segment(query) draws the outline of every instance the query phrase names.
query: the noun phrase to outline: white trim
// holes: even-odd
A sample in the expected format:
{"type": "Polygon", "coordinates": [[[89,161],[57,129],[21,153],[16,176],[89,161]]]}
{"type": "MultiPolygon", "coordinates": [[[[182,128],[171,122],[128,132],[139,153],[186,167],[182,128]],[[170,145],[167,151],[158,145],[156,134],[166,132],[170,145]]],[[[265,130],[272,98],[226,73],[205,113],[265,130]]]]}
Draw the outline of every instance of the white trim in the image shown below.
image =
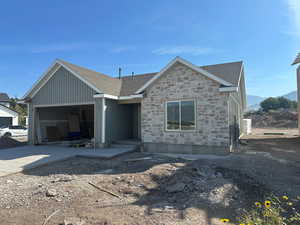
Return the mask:
{"type": "Polygon", "coordinates": [[[179,62],[202,74],[213,80],[214,80],[226,86],[230,86],[234,85],[214,75],[203,69],[198,67],[187,61],[177,56],[175,59],[174,59],[169,63],[157,74],[144,85],[134,93],[138,94],[141,93],[143,91],[152,83],[156,80],[166,71],[177,62],[179,62]]]}
{"type": "Polygon", "coordinates": [[[43,73],[41,77],[36,81],[29,91],[23,96],[23,100],[24,99],[30,96],[31,98],[35,96],[39,90],[43,87],[58,70],[58,69],[62,67],[68,71],[83,82],[98,93],[102,93],[103,92],[86,80],[80,75],[65,65],[64,64],[63,62],[58,59],[57,60],[56,59],[47,70],[47,71],[43,73]],[[42,83],[41,84],[39,83],[43,80],[43,78],[47,76],[51,70],[57,63],[59,65],[57,69],[48,76],[46,80],[42,83]],[[32,93],[31,93],[34,89],[35,87],[39,85],[41,86],[37,88],[37,90],[32,93]]]}
{"type": "Polygon", "coordinates": [[[102,134],[101,141],[103,145],[105,142],[105,135],[106,121],[105,122],[106,118],[106,109],[105,98],[102,98],[102,134]]]}
{"type": "Polygon", "coordinates": [[[5,115],[1,116],[0,117],[18,117],[19,115],[19,113],[5,106],[0,104],[0,106],[1,110],[11,115],[9,116],[3,116],[5,115]]]}
{"type": "Polygon", "coordinates": [[[53,104],[37,105],[33,105],[34,108],[51,107],[56,107],[65,106],[69,106],[84,105],[93,105],[96,103],[94,102],[85,102],[83,103],[71,103],[57,104],[53,104]]]}
{"type": "Polygon", "coordinates": [[[94,98],[103,98],[114,99],[116,100],[120,97],[106,94],[96,94],[95,93],[94,98]]]}
{"type": "Polygon", "coordinates": [[[132,95],[128,96],[120,96],[120,97],[112,95],[104,94],[97,94],[93,96],[95,97],[93,98],[105,98],[117,100],[127,100],[139,98],[143,98],[143,94],[132,95]]]}
{"type": "Polygon", "coordinates": [[[174,100],[166,101],[165,104],[165,131],[168,132],[195,132],[197,129],[197,104],[195,99],[184,99],[180,100],[174,100]],[[194,119],[195,125],[194,129],[188,130],[182,130],[181,123],[181,103],[185,101],[193,101],[194,103],[194,119]],[[179,103],[179,129],[175,130],[171,130],[166,127],[168,127],[167,108],[168,103],[172,103],[173,102],[179,103]]]}
{"type": "Polygon", "coordinates": [[[103,93],[103,92],[93,85],[84,79],[82,76],[75,72],[71,69],[58,60],[57,61],[58,63],[67,70],[74,75],[83,82],[91,88],[98,92],[99,93],[103,93]]]}
{"type": "Polygon", "coordinates": [[[57,64],[59,65],[46,79],[34,92],[30,95],[32,99],[36,94],[37,94],[44,85],[46,85],[46,84],[52,77],[61,67],[61,65],[57,64]]]}
{"type": "Polygon", "coordinates": [[[50,71],[55,65],[56,65],[57,61],[56,59],[48,68],[39,78],[33,85],[25,94],[23,97],[23,99],[24,99],[29,96],[29,95],[33,90],[39,83],[50,71]]]}
{"type": "Polygon", "coordinates": [[[240,87],[220,87],[219,90],[221,92],[238,92],[239,88],[240,87]]]}
{"type": "Polygon", "coordinates": [[[139,98],[143,98],[143,94],[135,94],[137,95],[124,96],[120,96],[119,99],[120,100],[127,100],[139,98]]]}
{"type": "Polygon", "coordinates": [[[232,98],[239,107],[240,109],[240,105],[238,101],[234,96],[230,95],[229,94],[229,98],[232,98]]]}

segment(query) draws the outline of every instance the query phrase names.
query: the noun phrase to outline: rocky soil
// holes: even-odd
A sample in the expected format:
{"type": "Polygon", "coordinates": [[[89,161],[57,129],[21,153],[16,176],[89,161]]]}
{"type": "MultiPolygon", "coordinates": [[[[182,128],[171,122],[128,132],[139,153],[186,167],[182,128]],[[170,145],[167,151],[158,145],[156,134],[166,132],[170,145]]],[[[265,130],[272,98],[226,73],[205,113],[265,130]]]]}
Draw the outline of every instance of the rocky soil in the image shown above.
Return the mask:
{"type": "Polygon", "coordinates": [[[233,220],[244,209],[252,209],[254,201],[263,201],[265,197],[274,194],[278,196],[287,195],[292,199],[300,195],[300,137],[288,134],[281,136],[252,135],[244,138],[240,153],[223,156],[208,156],[194,157],[195,161],[188,161],[177,156],[155,155],[143,153],[133,153],[110,160],[75,158],[41,167],[22,173],[15,174],[0,178],[0,212],[1,224],[50,225],[66,224],[79,225],[169,225],[173,224],[186,225],[206,224],[215,225],[221,224],[219,218],[229,218],[233,220]]]}
{"type": "Polygon", "coordinates": [[[297,112],[293,111],[274,111],[270,112],[257,112],[247,113],[246,118],[252,119],[252,127],[255,128],[297,128],[298,126],[298,116],[297,112]]]}
{"type": "Polygon", "coordinates": [[[218,224],[218,218],[225,217],[234,218],[239,212],[242,207],[249,207],[254,199],[261,198],[268,192],[260,183],[247,175],[233,169],[228,169],[215,165],[206,165],[199,161],[189,162],[181,159],[135,153],[109,161],[94,159],[76,158],[42,167],[29,171],[0,178],[0,214],[3,224],[42,224],[50,215],[54,214],[47,222],[47,224],[158,224],[209,224],[218,224]]]}

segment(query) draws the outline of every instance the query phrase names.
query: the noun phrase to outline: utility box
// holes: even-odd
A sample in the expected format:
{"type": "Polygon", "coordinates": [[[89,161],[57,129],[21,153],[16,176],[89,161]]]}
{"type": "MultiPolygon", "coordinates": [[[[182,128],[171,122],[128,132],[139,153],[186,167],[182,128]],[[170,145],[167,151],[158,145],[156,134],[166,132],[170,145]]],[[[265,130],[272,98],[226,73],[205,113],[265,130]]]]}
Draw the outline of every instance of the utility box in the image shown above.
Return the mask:
{"type": "Polygon", "coordinates": [[[243,133],[247,135],[251,134],[252,130],[252,120],[250,119],[243,119],[243,133]]]}

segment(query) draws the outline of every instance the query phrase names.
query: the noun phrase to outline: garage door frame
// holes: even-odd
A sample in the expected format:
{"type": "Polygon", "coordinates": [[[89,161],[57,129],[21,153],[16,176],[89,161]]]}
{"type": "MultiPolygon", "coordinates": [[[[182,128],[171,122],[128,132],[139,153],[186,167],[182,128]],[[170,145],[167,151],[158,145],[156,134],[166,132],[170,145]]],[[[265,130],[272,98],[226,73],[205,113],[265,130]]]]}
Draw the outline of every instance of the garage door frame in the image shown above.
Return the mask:
{"type": "MultiPolygon", "coordinates": [[[[39,108],[44,108],[63,107],[68,107],[86,105],[93,105],[94,109],[94,123],[95,121],[95,102],[85,102],[83,103],[73,103],[57,104],[53,104],[37,105],[33,105],[33,112],[34,116],[33,125],[33,133],[34,141],[33,139],[34,144],[38,144],[41,143],[41,135],[39,131],[40,131],[40,123],[39,114],[37,110],[39,108]]],[[[94,135],[95,133],[95,124],[94,126],[94,135]]]]}

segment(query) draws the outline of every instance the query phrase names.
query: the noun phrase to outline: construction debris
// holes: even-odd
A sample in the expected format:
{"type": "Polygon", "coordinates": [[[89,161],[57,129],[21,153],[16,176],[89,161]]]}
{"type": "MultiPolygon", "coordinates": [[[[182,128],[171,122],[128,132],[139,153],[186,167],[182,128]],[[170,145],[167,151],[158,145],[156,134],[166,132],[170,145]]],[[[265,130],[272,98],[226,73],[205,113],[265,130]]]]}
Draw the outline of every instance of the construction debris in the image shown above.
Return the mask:
{"type": "Polygon", "coordinates": [[[70,218],[66,218],[64,221],[63,225],[84,225],[85,223],[85,221],[80,219],[81,218],[72,217],[70,218]]]}
{"type": "Polygon", "coordinates": [[[120,196],[107,190],[96,185],[91,182],[87,182],[94,187],[99,190],[107,193],[115,197],[120,198],[122,198],[120,196]]]}
{"type": "Polygon", "coordinates": [[[42,225],[46,225],[47,222],[56,214],[61,210],[59,209],[57,210],[52,213],[52,214],[47,217],[42,225]]]}
{"type": "Polygon", "coordinates": [[[54,197],[58,195],[56,190],[54,189],[48,189],[46,192],[46,196],[49,197],[54,197]]]}
{"type": "Polygon", "coordinates": [[[153,158],[151,157],[142,157],[140,158],[136,158],[124,160],[124,162],[135,162],[147,160],[151,160],[153,158]]]}

